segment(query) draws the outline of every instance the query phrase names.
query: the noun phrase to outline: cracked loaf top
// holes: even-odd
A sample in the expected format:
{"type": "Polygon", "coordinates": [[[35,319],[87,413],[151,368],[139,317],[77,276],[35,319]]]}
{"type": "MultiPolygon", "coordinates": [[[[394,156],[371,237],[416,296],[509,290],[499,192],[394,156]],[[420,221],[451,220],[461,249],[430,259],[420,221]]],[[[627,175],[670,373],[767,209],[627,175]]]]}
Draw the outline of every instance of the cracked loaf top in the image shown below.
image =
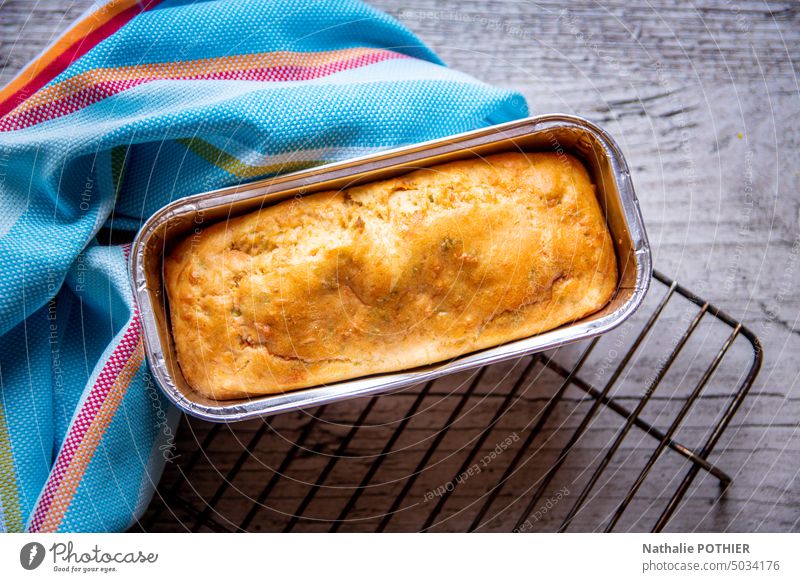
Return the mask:
{"type": "Polygon", "coordinates": [[[225,399],[280,392],[382,372],[412,368],[539,333],[583,317],[605,306],[617,287],[615,251],[586,169],[574,158],[553,153],[509,153],[444,164],[380,182],[292,199],[208,228],[180,243],[165,262],[165,276],[175,345],[183,374],[194,389],[210,398],[225,399]]]}

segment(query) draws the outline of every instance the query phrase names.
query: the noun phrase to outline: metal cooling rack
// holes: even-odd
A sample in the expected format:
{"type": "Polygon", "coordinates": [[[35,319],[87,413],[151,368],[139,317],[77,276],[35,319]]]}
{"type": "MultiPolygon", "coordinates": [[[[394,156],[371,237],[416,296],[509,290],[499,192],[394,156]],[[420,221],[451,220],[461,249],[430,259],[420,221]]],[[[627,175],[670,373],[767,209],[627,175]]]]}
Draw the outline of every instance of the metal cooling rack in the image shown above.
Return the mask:
{"type": "Polygon", "coordinates": [[[762,363],[761,343],[749,329],[689,290],[657,271],[645,304],[623,327],[592,341],[445,378],[401,392],[333,404],[306,411],[232,425],[211,424],[187,417],[178,436],[176,461],[169,463],[151,506],[134,530],[162,531],[662,531],[693,495],[715,480],[721,488],[712,495],[721,496],[732,478],[712,454],[753,383],[762,363]]]}

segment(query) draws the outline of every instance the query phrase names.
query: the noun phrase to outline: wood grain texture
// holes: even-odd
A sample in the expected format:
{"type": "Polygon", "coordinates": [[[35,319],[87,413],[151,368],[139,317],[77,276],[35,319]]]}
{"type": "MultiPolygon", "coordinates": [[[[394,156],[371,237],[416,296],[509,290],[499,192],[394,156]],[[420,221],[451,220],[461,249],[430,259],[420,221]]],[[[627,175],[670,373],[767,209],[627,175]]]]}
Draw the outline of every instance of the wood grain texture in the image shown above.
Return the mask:
{"type": "MultiPolygon", "coordinates": [[[[490,83],[516,88],[527,96],[532,113],[563,112],[580,114],[604,126],[620,144],[629,162],[658,266],[751,327],[764,343],[764,366],[751,393],[715,451],[712,460],[734,477],[734,484],[723,496],[709,478],[697,481],[669,530],[746,531],[800,531],[799,353],[800,349],[800,136],[797,65],[800,54],[800,7],[792,1],[673,1],[581,0],[570,2],[379,0],[375,4],[407,24],[450,65],[490,83]]],[[[0,82],[5,82],[90,2],[18,1],[0,2],[0,82]]],[[[365,405],[364,401],[338,405],[306,438],[308,447],[291,474],[270,496],[270,506],[252,524],[262,529],[280,528],[308,490],[291,484],[316,479],[365,405]]],[[[387,424],[390,429],[363,428],[345,452],[357,459],[340,462],[306,512],[325,520],[360,479],[369,462],[358,455],[376,455],[413,398],[405,393],[381,398],[368,417],[369,426],[387,424]]],[[[273,420],[269,433],[219,502],[217,520],[236,522],[250,505],[243,496],[256,496],[281,462],[286,443],[298,436],[310,417],[298,413],[273,420]]],[[[415,489],[417,498],[446,481],[458,467],[457,454],[490,419],[497,401],[513,384],[500,367],[481,385],[488,396],[470,398],[469,413],[451,429],[415,489]]],[[[553,414],[553,429],[543,431],[541,452],[500,496],[495,507],[519,507],[517,497],[545,471],[590,401],[571,391],[553,414]]],[[[179,495],[197,504],[196,494],[208,500],[262,422],[224,428],[191,476],[196,492],[184,489],[179,495]]],[[[410,475],[432,434],[447,420],[453,399],[445,387],[436,387],[397,444],[419,454],[389,454],[381,470],[410,475]]],[[[592,529],[613,508],[615,488],[631,483],[648,454],[637,446],[640,436],[626,443],[611,465],[614,479],[603,485],[581,518],[582,529],[592,529]]],[[[667,456],[655,466],[656,478],[642,488],[630,512],[618,529],[643,529],[659,510],[682,468],[680,457],[667,456]]],[[[681,439],[700,440],[720,410],[722,395],[741,373],[722,369],[681,430],[681,439]]],[[[521,430],[558,386],[554,379],[539,378],[485,441],[493,447],[499,437],[521,430]]],[[[669,347],[673,326],[650,342],[619,388],[619,396],[632,408],[660,357],[669,347]]],[[[612,439],[619,420],[603,413],[564,468],[579,478],[612,439]]],[[[455,530],[466,528],[468,511],[457,512],[481,495],[503,465],[498,462],[464,485],[447,504],[449,518],[436,529],[455,530]]],[[[179,461],[167,467],[166,483],[179,478],[179,468],[210,428],[194,421],[185,423],[178,442],[179,461]]],[[[402,481],[364,490],[353,516],[380,515],[402,481]]],[[[421,524],[417,509],[398,513],[390,529],[418,529],[421,524]]],[[[653,418],[664,424],[677,406],[673,397],[659,396],[653,418]]],[[[710,331],[691,352],[699,358],[720,344],[710,331]]],[[[500,513],[488,529],[509,529],[508,512],[500,513]]],[[[561,516],[556,510],[536,525],[551,530],[561,516]]],[[[374,529],[375,521],[351,522],[349,529],[374,529]]],[[[159,520],[159,528],[176,527],[169,511],[159,520]]],[[[667,388],[681,389],[687,381],[667,376],[667,388]]],[[[746,349],[731,353],[740,365],[746,366],[746,349]]],[[[675,366],[696,375],[694,359],[675,366]]],[[[680,314],[665,315],[667,323],[681,324],[680,314]]],[[[174,511],[191,525],[191,513],[174,511]]]]}

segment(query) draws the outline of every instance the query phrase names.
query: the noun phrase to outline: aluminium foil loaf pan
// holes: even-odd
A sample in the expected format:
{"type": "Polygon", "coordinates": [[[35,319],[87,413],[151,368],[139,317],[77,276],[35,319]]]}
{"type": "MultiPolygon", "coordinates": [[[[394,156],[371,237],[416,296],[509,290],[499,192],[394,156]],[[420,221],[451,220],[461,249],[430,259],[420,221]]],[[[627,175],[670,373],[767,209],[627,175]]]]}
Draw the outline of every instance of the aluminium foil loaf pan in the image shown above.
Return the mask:
{"type": "Polygon", "coordinates": [[[625,159],[613,139],[596,125],[575,116],[556,114],[532,117],[430,141],[180,199],[162,208],[145,223],[132,245],[130,260],[132,283],[141,318],[147,358],[155,381],[176,406],[190,415],[216,422],[231,422],[317,406],[344,399],[376,394],[426,382],[441,376],[527,355],[602,334],[620,325],[638,308],[648,289],[652,272],[651,251],[625,159]],[[177,241],[216,221],[226,220],[293,197],[380,180],[441,163],[508,151],[552,151],[569,153],[580,159],[591,173],[599,202],[614,242],[618,266],[618,287],[612,299],[603,309],[583,319],[540,334],[423,367],[374,375],[278,394],[223,401],[212,400],[194,391],[183,377],[171,335],[167,299],[162,278],[162,261],[177,241]]]}

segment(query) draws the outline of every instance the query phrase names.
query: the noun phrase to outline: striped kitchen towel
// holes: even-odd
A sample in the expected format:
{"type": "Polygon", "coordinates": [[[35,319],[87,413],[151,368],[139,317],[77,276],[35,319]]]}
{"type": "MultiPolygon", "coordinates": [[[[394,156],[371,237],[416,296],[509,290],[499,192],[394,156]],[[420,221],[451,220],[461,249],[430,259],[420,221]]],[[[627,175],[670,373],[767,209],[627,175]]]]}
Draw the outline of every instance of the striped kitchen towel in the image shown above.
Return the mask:
{"type": "Polygon", "coordinates": [[[132,234],[153,211],[176,198],[257,178],[515,119],[528,114],[524,98],[513,92],[492,87],[448,68],[408,30],[388,16],[354,0],[316,3],[302,0],[117,0],[95,5],[0,92],[0,531],[120,531],[132,526],[145,510],[165,463],[171,460],[178,415],[157,389],[145,363],[138,314],[132,298],[126,264],[128,247],[98,243],[98,231],[132,234]]]}

